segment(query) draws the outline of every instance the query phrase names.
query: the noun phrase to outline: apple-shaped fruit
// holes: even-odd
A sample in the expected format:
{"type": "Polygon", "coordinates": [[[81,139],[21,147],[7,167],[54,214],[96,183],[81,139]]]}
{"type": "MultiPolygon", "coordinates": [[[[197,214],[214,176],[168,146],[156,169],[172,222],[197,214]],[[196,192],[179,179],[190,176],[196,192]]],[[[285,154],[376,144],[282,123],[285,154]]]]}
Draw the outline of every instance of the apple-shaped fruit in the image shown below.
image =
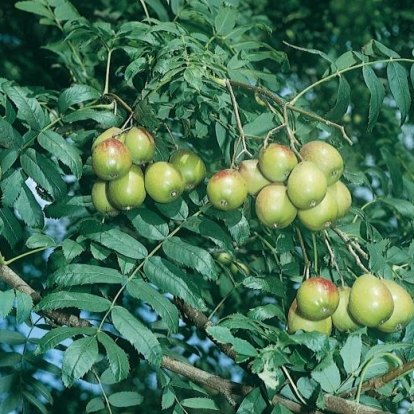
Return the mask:
{"type": "Polygon", "coordinates": [[[313,231],[318,231],[322,230],[330,225],[337,217],[338,208],[337,203],[333,195],[328,191],[327,191],[324,197],[321,202],[314,207],[304,210],[298,210],[298,218],[303,225],[309,229],[313,231]]]}
{"type": "Polygon", "coordinates": [[[298,162],[296,155],[288,146],[277,143],[271,143],[259,151],[258,162],[260,170],[267,179],[273,182],[285,182],[290,173],[297,164],[298,162]]]}
{"type": "Polygon", "coordinates": [[[244,180],[246,184],[249,195],[257,195],[260,190],[267,185],[271,183],[262,173],[258,167],[258,159],[248,159],[244,160],[239,164],[238,169],[244,180]]]}
{"type": "Polygon", "coordinates": [[[291,224],[297,215],[297,209],[291,202],[287,194],[287,190],[285,185],[280,183],[274,183],[268,185],[261,190],[257,196],[255,204],[255,210],[259,221],[270,228],[279,229],[285,228],[291,224]]]}
{"type": "Polygon", "coordinates": [[[352,197],[350,192],[346,185],[342,181],[338,181],[331,185],[327,187],[327,192],[332,194],[332,195],[336,201],[337,207],[337,214],[336,219],[340,219],[346,215],[350,209],[352,204],[352,197]]]}
{"type": "Polygon", "coordinates": [[[335,328],[342,332],[350,332],[355,330],[361,327],[361,325],[357,323],[350,313],[348,307],[349,299],[351,288],[347,286],[343,286],[338,288],[339,294],[339,304],[337,308],[331,317],[333,324],[335,328]]]}
{"type": "Polygon", "coordinates": [[[206,167],[203,161],[198,155],[193,152],[189,150],[181,149],[174,152],[170,158],[169,162],[175,166],[181,173],[185,182],[185,186],[186,190],[191,190],[203,181],[206,175],[206,167]]]}
{"type": "Polygon", "coordinates": [[[339,293],[338,289],[334,283],[325,278],[319,276],[306,279],[300,286],[296,295],[297,307],[298,311],[304,318],[315,321],[325,319],[333,314],[338,306],[339,302],[339,293]]]}
{"type": "Polygon", "coordinates": [[[110,181],[119,178],[128,173],[132,165],[132,161],[130,153],[126,146],[119,140],[115,138],[109,138],[97,145],[92,152],[92,166],[93,170],[98,177],[104,180],[110,181]]]}
{"type": "Polygon", "coordinates": [[[144,128],[140,127],[133,127],[125,133],[125,144],[131,153],[132,161],[134,164],[138,165],[146,163],[152,160],[155,153],[156,148],[156,144],[153,135],[149,131],[144,128]]]}
{"type": "Polygon", "coordinates": [[[247,187],[242,176],[237,170],[229,168],[216,172],[210,179],[207,185],[207,195],[212,206],[220,210],[226,211],[235,209],[241,206],[244,202],[248,194],[247,187]]]}
{"type": "Polygon", "coordinates": [[[242,262],[240,261],[235,261],[230,265],[230,269],[233,275],[235,276],[239,274],[246,277],[250,275],[250,270],[248,266],[242,262]]]}
{"type": "Polygon", "coordinates": [[[92,202],[96,210],[101,213],[105,215],[111,216],[115,216],[119,214],[119,210],[114,206],[111,203],[108,197],[107,192],[107,188],[108,182],[100,179],[99,179],[92,185],[91,196],[92,202]]]}
{"type": "Polygon", "coordinates": [[[226,266],[230,266],[233,262],[233,257],[229,252],[223,251],[215,254],[214,255],[215,259],[220,263],[226,266]]]}
{"type": "Polygon", "coordinates": [[[348,307],[350,313],[357,322],[368,327],[376,327],[388,320],[392,315],[394,308],[394,301],[390,291],[383,281],[371,274],[367,273],[360,276],[356,279],[351,289],[348,307]]]}
{"type": "Polygon", "coordinates": [[[91,150],[93,153],[93,151],[96,147],[98,145],[102,142],[108,139],[113,138],[119,139],[122,142],[126,141],[125,140],[125,134],[121,128],[115,127],[110,127],[110,128],[106,130],[96,137],[96,138],[93,142],[91,150]]]}
{"type": "Polygon", "coordinates": [[[185,186],[184,180],[180,171],[171,163],[163,161],[158,161],[148,166],[144,174],[145,186],[148,195],[155,201],[159,203],[169,203],[180,197],[184,190],[185,186]]]}
{"type": "Polygon", "coordinates": [[[396,332],[404,328],[414,317],[414,307],[413,300],[409,293],[399,284],[392,280],[383,279],[383,282],[392,294],[394,304],[394,308],[393,312],[388,320],[378,326],[377,329],[383,332],[391,333],[396,332]]]}
{"type": "Polygon", "coordinates": [[[327,182],[324,174],[313,162],[307,161],[302,161],[296,165],[289,176],[287,183],[287,192],[291,201],[298,209],[305,210],[314,207],[322,201],[327,191],[327,182]]]}
{"type": "Polygon", "coordinates": [[[332,328],[332,321],[331,317],[316,321],[310,320],[304,317],[298,312],[296,298],[292,303],[289,309],[287,319],[287,330],[289,333],[293,333],[299,330],[310,332],[316,331],[324,334],[328,336],[331,334],[332,328]]]}
{"type": "Polygon", "coordinates": [[[130,171],[125,175],[120,178],[108,182],[108,187],[107,191],[110,202],[117,208],[121,210],[129,210],[137,207],[144,202],[146,195],[143,172],[140,167],[136,165],[132,165],[130,171]]]}
{"type": "Polygon", "coordinates": [[[305,143],[302,147],[299,153],[303,160],[314,162],[317,166],[325,175],[328,185],[335,183],[343,175],[344,165],[343,158],[337,149],[327,142],[315,140],[305,143]]]}

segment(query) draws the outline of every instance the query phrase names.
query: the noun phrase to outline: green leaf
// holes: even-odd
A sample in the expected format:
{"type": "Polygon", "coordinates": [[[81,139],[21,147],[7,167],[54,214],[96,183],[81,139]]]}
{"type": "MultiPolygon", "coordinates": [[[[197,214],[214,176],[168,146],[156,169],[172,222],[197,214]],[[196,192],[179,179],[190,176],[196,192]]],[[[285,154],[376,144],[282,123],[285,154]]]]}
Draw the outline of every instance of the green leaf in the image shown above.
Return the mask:
{"type": "Polygon", "coordinates": [[[69,144],[62,136],[55,132],[50,130],[48,130],[39,134],[38,139],[39,144],[52,155],[69,168],[72,174],[79,180],[82,174],[82,161],[81,157],[79,153],[74,146],[69,144]]]}
{"type": "Polygon", "coordinates": [[[62,365],[62,379],[65,386],[68,387],[72,385],[73,381],[80,378],[89,371],[97,359],[99,354],[98,345],[97,340],[95,336],[78,339],[71,343],[64,353],[62,365]]]}
{"type": "Polygon", "coordinates": [[[247,317],[261,321],[269,319],[275,317],[282,321],[286,320],[285,319],[285,315],[281,307],[275,304],[268,304],[259,306],[249,310],[247,317]]]}
{"type": "Polygon", "coordinates": [[[16,2],[15,7],[20,10],[39,15],[39,16],[46,17],[52,20],[53,20],[53,14],[50,9],[41,3],[37,1],[20,1],[16,2]]]}
{"type": "Polygon", "coordinates": [[[403,183],[403,179],[400,162],[389,150],[389,149],[385,147],[381,147],[380,150],[382,156],[384,160],[385,164],[387,168],[390,173],[390,177],[392,182],[392,189],[393,193],[397,196],[402,196],[403,190],[404,188],[403,183]]]}
{"type": "Polygon", "coordinates": [[[96,334],[98,328],[92,327],[58,327],[53,329],[40,338],[35,353],[37,355],[44,353],[54,348],[62,342],[66,340],[75,336],[82,335],[92,335],[96,334]]]}
{"type": "Polygon", "coordinates": [[[148,258],[148,259],[144,265],[144,272],[148,279],[164,292],[167,292],[182,299],[189,304],[194,307],[201,310],[205,309],[205,304],[202,298],[198,294],[199,289],[196,286],[182,270],[166,260],[157,256],[148,258]]]}
{"type": "Polygon", "coordinates": [[[178,237],[172,237],[165,240],[162,245],[163,250],[166,255],[180,264],[197,270],[199,272],[210,279],[215,280],[217,279],[218,269],[211,255],[206,250],[190,244],[178,237]]]}
{"type": "Polygon", "coordinates": [[[108,335],[104,332],[100,331],[97,334],[97,339],[105,348],[107,357],[109,361],[109,366],[112,373],[115,381],[119,382],[127,378],[129,371],[130,367],[128,359],[128,356],[124,350],[118,346],[114,340],[108,335]]]}
{"type": "Polygon", "coordinates": [[[13,127],[13,126],[2,117],[0,119],[0,146],[6,148],[13,149],[17,149],[21,147],[23,140],[21,136],[13,127]]]}
{"type": "Polygon", "coordinates": [[[272,275],[267,277],[259,277],[249,276],[243,280],[243,285],[251,289],[262,290],[273,294],[281,297],[285,297],[285,292],[283,287],[283,283],[279,279],[272,275]]]}
{"type": "Polygon", "coordinates": [[[62,247],[63,253],[65,257],[68,262],[72,260],[74,258],[78,256],[85,250],[83,246],[75,241],[70,239],[65,239],[62,244],[62,247]]]}
{"type": "Polygon", "coordinates": [[[401,124],[405,122],[410,108],[411,102],[410,92],[409,88],[407,72],[404,66],[403,67],[400,63],[391,61],[387,66],[387,75],[390,89],[395,101],[401,112],[401,124]]]}
{"type": "Polygon", "coordinates": [[[64,116],[63,119],[65,123],[71,123],[88,120],[87,121],[93,120],[98,123],[104,128],[108,128],[114,125],[118,125],[120,122],[119,115],[113,111],[102,110],[98,110],[87,108],[81,108],[64,116]]]}
{"type": "Polygon", "coordinates": [[[382,83],[378,78],[372,67],[367,65],[362,68],[363,76],[365,82],[367,86],[370,93],[369,112],[367,130],[371,132],[377,120],[385,95],[385,89],[382,83]]]}
{"type": "Polygon", "coordinates": [[[226,6],[222,6],[218,11],[214,23],[215,30],[218,35],[225,36],[229,34],[233,29],[235,25],[238,18],[238,14],[237,10],[226,6]]]}
{"type": "Polygon", "coordinates": [[[134,227],[140,235],[148,239],[153,240],[162,240],[166,238],[169,233],[169,229],[168,225],[163,218],[162,218],[157,214],[149,209],[146,208],[140,209],[139,208],[128,211],[125,213],[128,218],[131,222],[134,227]]]}
{"type": "Polygon", "coordinates": [[[115,269],[107,268],[101,266],[81,264],[68,264],[68,265],[54,272],[50,277],[47,282],[51,287],[54,284],[64,287],[87,284],[107,283],[108,284],[121,284],[126,279],[117,271],[115,269]]]}
{"type": "Polygon", "coordinates": [[[117,306],[112,309],[111,314],[114,326],[136,349],[140,353],[142,354],[149,363],[156,366],[160,366],[162,357],[162,349],[155,335],[133,315],[129,311],[121,307],[117,306]]]}
{"type": "Polygon", "coordinates": [[[21,225],[19,221],[15,216],[12,211],[8,208],[0,208],[0,219],[3,224],[3,229],[1,234],[11,247],[14,247],[20,240],[23,236],[23,233],[21,225]]]}
{"type": "Polygon", "coordinates": [[[175,392],[173,387],[168,386],[164,388],[161,401],[161,409],[164,410],[169,408],[174,404],[176,396],[175,392]]]}
{"type": "Polygon", "coordinates": [[[48,194],[56,200],[60,200],[65,196],[67,191],[65,183],[61,177],[56,165],[51,161],[36,151],[32,148],[29,148],[21,154],[20,161],[24,172],[34,180],[41,187],[48,192],[48,194]]]}
{"type": "Polygon", "coordinates": [[[170,300],[160,293],[153,287],[142,280],[133,279],[127,285],[127,290],[130,295],[145,302],[152,307],[157,314],[161,317],[168,328],[169,332],[174,333],[178,331],[179,317],[178,311],[175,305],[170,302],[170,300]]]}
{"type": "Polygon", "coordinates": [[[414,218],[414,204],[407,200],[397,198],[389,197],[383,197],[385,198],[381,198],[381,201],[397,211],[400,214],[405,217],[410,218],[414,218]]]}
{"type": "Polygon", "coordinates": [[[332,359],[333,358],[329,358],[330,362],[329,364],[323,364],[322,370],[317,367],[311,372],[312,378],[319,383],[324,391],[328,393],[333,394],[340,387],[341,381],[340,373],[339,369],[332,359]]]}
{"type": "Polygon", "coordinates": [[[348,374],[352,374],[358,369],[360,362],[361,358],[362,346],[361,334],[355,333],[348,336],[346,341],[340,352],[345,370],[348,374]]]}
{"type": "Polygon", "coordinates": [[[19,292],[21,291],[16,291],[16,321],[20,324],[26,321],[29,317],[32,311],[33,307],[33,300],[31,296],[25,293],[19,292]]]}
{"type": "Polygon", "coordinates": [[[16,366],[21,363],[22,359],[22,357],[20,353],[16,352],[0,352],[0,367],[11,367],[16,366]]]}
{"type": "Polygon", "coordinates": [[[263,136],[267,134],[270,130],[274,128],[275,122],[275,118],[274,114],[270,113],[263,113],[256,117],[252,122],[248,123],[243,126],[243,130],[246,135],[257,136],[263,136]]]}
{"type": "Polygon", "coordinates": [[[23,398],[27,401],[32,405],[37,408],[40,412],[44,414],[48,414],[48,410],[35,394],[34,396],[31,392],[24,390],[23,389],[22,394],[23,398]]]}
{"type": "Polygon", "coordinates": [[[49,404],[53,404],[53,398],[48,388],[44,383],[34,378],[30,381],[30,385],[33,389],[35,391],[46,400],[49,404]]]}
{"type": "Polygon", "coordinates": [[[10,207],[12,206],[18,197],[21,191],[23,186],[27,186],[26,185],[27,176],[21,169],[13,171],[14,172],[8,176],[3,178],[0,182],[3,194],[2,195],[2,201],[3,205],[10,207]]]}
{"type": "Polygon", "coordinates": [[[44,217],[43,212],[40,206],[34,196],[32,192],[28,187],[26,183],[23,183],[19,195],[14,204],[14,206],[19,213],[22,220],[29,226],[40,229],[44,228],[44,217]]]}
{"type": "Polygon", "coordinates": [[[88,101],[93,101],[99,99],[101,96],[100,92],[96,89],[92,87],[87,85],[75,84],[61,93],[58,100],[58,108],[61,113],[65,113],[70,106],[88,101]]]}
{"type": "Polygon", "coordinates": [[[91,294],[71,291],[60,291],[58,292],[50,293],[41,300],[36,306],[36,310],[51,310],[72,307],[92,312],[104,312],[110,308],[111,303],[108,299],[91,294]]]}
{"type": "Polygon", "coordinates": [[[130,407],[140,405],[144,399],[142,395],[136,392],[132,391],[121,391],[110,395],[108,398],[110,404],[115,407],[130,407]]]}
{"type": "Polygon", "coordinates": [[[165,216],[173,220],[183,221],[187,219],[189,212],[188,207],[186,203],[182,198],[178,198],[172,202],[163,204],[159,203],[156,203],[158,210],[165,216]]]}
{"type": "Polygon", "coordinates": [[[96,397],[90,400],[89,400],[86,406],[86,412],[88,413],[100,411],[105,409],[105,403],[102,397],[96,397]]]}
{"type": "Polygon", "coordinates": [[[267,407],[267,403],[263,398],[261,391],[259,387],[252,389],[243,400],[240,405],[236,413],[237,414],[253,414],[251,413],[259,414],[264,413],[267,407]]]}
{"type": "Polygon", "coordinates": [[[26,246],[30,249],[34,249],[48,247],[55,247],[57,244],[56,240],[55,240],[50,236],[44,234],[38,233],[31,235],[26,241],[26,246]]]}
{"type": "Polygon", "coordinates": [[[15,291],[12,289],[11,289],[4,291],[0,291],[0,318],[4,319],[9,314],[13,307],[15,296],[15,291]]]}
{"type": "Polygon", "coordinates": [[[191,66],[187,68],[186,68],[183,74],[183,76],[187,83],[193,88],[198,91],[202,90],[203,82],[203,71],[199,68],[195,66],[191,66]]]}
{"type": "Polygon", "coordinates": [[[96,220],[90,220],[82,222],[81,232],[90,239],[95,241],[112,250],[134,259],[142,259],[146,257],[148,253],[146,248],[134,238],[128,234],[114,227],[108,225],[104,225],[96,220]]]}
{"type": "Polygon", "coordinates": [[[180,401],[181,405],[188,408],[203,409],[219,411],[221,409],[220,408],[213,400],[209,398],[194,397],[192,398],[186,398],[180,401]]]}
{"type": "Polygon", "coordinates": [[[26,342],[26,336],[21,333],[17,331],[7,330],[0,330],[0,343],[10,345],[18,345],[25,344],[26,342]]]}
{"type": "Polygon", "coordinates": [[[344,76],[339,76],[339,83],[337,95],[336,100],[335,106],[326,113],[325,117],[331,120],[338,120],[346,113],[351,102],[351,90],[350,86],[348,82],[344,76]]]}

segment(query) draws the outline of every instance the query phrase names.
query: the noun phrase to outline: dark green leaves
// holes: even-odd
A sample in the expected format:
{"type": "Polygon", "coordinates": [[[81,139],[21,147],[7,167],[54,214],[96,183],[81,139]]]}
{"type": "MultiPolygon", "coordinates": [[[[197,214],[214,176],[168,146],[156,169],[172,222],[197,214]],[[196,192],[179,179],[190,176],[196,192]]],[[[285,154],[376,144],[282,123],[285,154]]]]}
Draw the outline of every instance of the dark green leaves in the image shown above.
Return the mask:
{"type": "Polygon", "coordinates": [[[411,103],[411,99],[409,89],[408,79],[408,75],[406,69],[400,63],[391,61],[387,66],[387,75],[390,89],[395,101],[401,112],[401,124],[405,122],[411,103]]]}
{"type": "Polygon", "coordinates": [[[362,71],[364,80],[369,90],[370,94],[369,114],[368,125],[367,130],[371,131],[377,120],[385,95],[385,91],[384,87],[382,83],[378,78],[371,66],[363,66],[362,71]]]}

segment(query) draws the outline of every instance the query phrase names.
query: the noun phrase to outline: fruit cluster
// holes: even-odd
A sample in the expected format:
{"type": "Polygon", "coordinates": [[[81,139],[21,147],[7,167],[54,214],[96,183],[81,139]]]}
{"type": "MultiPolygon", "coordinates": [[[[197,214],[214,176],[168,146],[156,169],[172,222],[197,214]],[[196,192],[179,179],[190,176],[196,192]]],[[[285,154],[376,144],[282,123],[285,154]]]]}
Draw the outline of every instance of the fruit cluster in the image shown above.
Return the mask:
{"type": "Polygon", "coordinates": [[[374,328],[386,333],[396,332],[404,328],[412,319],[414,315],[414,305],[410,294],[401,286],[393,280],[382,280],[371,274],[364,274],[356,279],[352,288],[345,286],[339,288],[332,282],[322,277],[312,277],[303,282],[299,288],[289,310],[287,320],[287,331],[292,333],[298,330],[311,331],[317,331],[329,335],[333,326],[341,332],[348,332],[364,326],[374,328]]]}
{"type": "Polygon", "coordinates": [[[265,225],[271,228],[281,229],[290,225],[297,216],[304,226],[314,231],[321,230],[346,214],[351,207],[352,199],[350,192],[340,179],[343,173],[344,165],[342,157],[336,148],[326,142],[317,140],[305,143],[299,151],[299,159],[290,147],[277,143],[272,143],[264,147],[260,151],[257,159],[251,159],[242,161],[237,169],[227,169],[220,171],[213,175],[207,186],[207,194],[212,206],[222,210],[231,210],[242,205],[248,194],[256,197],[255,208],[258,219],[265,225]]]}
{"type": "Polygon", "coordinates": [[[96,209],[103,214],[112,215],[118,214],[120,210],[129,210],[140,206],[148,195],[155,201],[161,203],[168,203],[174,201],[186,190],[192,189],[204,179],[206,172],[206,168],[203,161],[192,151],[182,149],[174,152],[168,161],[153,161],[156,149],[156,143],[151,133],[142,127],[133,127],[126,131],[116,127],[112,127],[100,134],[92,144],[91,154],[92,168],[98,178],[93,185],[91,194],[93,203],[96,209]]]}

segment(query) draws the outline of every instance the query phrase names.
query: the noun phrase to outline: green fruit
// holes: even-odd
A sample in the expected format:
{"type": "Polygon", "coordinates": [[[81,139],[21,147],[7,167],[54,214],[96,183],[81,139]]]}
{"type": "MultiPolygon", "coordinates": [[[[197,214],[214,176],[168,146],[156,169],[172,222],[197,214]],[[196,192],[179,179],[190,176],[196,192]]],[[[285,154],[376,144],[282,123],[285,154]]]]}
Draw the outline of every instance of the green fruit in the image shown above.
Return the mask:
{"type": "Polygon", "coordinates": [[[348,307],[350,313],[357,322],[368,327],[376,327],[389,319],[394,309],[394,301],[391,293],[385,284],[378,278],[371,274],[364,274],[356,279],[351,289],[348,307]]]}
{"type": "Polygon", "coordinates": [[[339,293],[338,289],[334,283],[322,277],[313,277],[304,281],[299,288],[296,295],[297,307],[299,314],[307,319],[315,321],[325,319],[333,314],[338,306],[339,302],[339,293]]]}
{"type": "Polygon", "coordinates": [[[186,190],[191,190],[203,181],[206,175],[206,167],[202,159],[198,155],[193,152],[189,150],[179,150],[172,154],[170,159],[170,163],[174,165],[181,173],[183,177],[185,184],[186,190]]]}
{"type": "Polygon", "coordinates": [[[173,201],[180,197],[184,190],[185,184],[181,173],[175,166],[168,162],[162,161],[158,161],[148,166],[144,175],[145,181],[145,187],[148,194],[153,200],[159,203],[168,203],[173,201]]]}
{"type": "Polygon", "coordinates": [[[111,127],[97,136],[92,145],[91,151],[93,151],[96,147],[98,145],[102,142],[108,139],[113,138],[119,139],[122,142],[126,141],[125,140],[125,134],[124,134],[122,129],[117,127],[111,127]]]}
{"type": "Polygon", "coordinates": [[[152,160],[156,150],[156,144],[154,138],[151,133],[144,128],[132,127],[125,135],[125,144],[131,153],[132,161],[134,164],[138,165],[146,163],[152,160]]]}
{"type": "Polygon", "coordinates": [[[291,201],[298,209],[305,210],[314,207],[322,201],[327,191],[327,182],[324,173],[313,163],[309,161],[300,161],[292,171],[287,182],[287,192],[291,201]]]}
{"type": "Polygon", "coordinates": [[[226,266],[230,266],[233,262],[233,258],[231,254],[227,252],[219,252],[214,255],[215,259],[220,263],[226,266]]]}
{"type": "Polygon", "coordinates": [[[299,330],[310,332],[316,331],[324,334],[328,336],[331,334],[332,328],[332,320],[330,316],[326,318],[318,321],[313,321],[305,318],[298,312],[297,307],[297,303],[295,299],[291,305],[288,312],[287,321],[287,330],[289,333],[293,333],[299,330]]]}
{"type": "Polygon", "coordinates": [[[115,216],[119,214],[119,210],[117,210],[115,206],[113,206],[109,200],[107,193],[107,188],[108,182],[103,180],[98,179],[92,186],[91,194],[92,202],[96,210],[101,213],[107,215],[111,216],[115,216]]]}
{"type": "Polygon", "coordinates": [[[392,314],[388,320],[378,326],[377,329],[383,332],[391,333],[396,332],[404,328],[414,317],[414,307],[413,300],[408,292],[401,286],[392,280],[382,280],[383,284],[388,288],[392,295],[394,303],[394,309],[392,314]]]}
{"type": "Polygon", "coordinates": [[[263,188],[257,196],[255,204],[255,210],[259,221],[270,228],[281,229],[291,225],[297,214],[297,209],[291,202],[287,194],[287,189],[283,184],[277,183],[273,183],[263,188]]]}
{"type": "Polygon", "coordinates": [[[348,309],[349,298],[351,290],[350,287],[345,286],[339,288],[339,304],[337,308],[331,317],[333,324],[339,331],[344,332],[350,332],[355,330],[361,327],[354,319],[350,313],[348,309]]]}
{"type": "Polygon", "coordinates": [[[246,277],[250,275],[250,270],[247,265],[239,261],[234,261],[236,262],[231,263],[230,268],[231,271],[234,276],[240,274],[246,277]]]}
{"type": "Polygon", "coordinates": [[[285,182],[293,168],[297,165],[298,161],[295,154],[288,146],[276,143],[272,143],[267,146],[262,148],[259,153],[258,162],[260,170],[267,179],[273,182],[285,182]]]}
{"type": "Polygon", "coordinates": [[[133,164],[131,168],[127,174],[120,178],[113,180],[108,183],[108,189],[107,191],[110,202],[117,208],[121,210],[129,210],[137,207],[144,202],[146,195],[144,180],[144,176],[140,167],[133,164]]]}
{"type": "Polygon", "coordinates": [[[238,169],[244,180],[246,184],[249,195],[257,195],[260,190],[267,185],[271,183],[267,178],[265,178],[258,167],[258,159],[247,159],[249,160],[244,160],[239,164],[238,169]]]}
{"type": "Polygon", "coordinates": [[[131,156],[126,146],[119,140],[115,138],[109,138],[96,146],[92,153],[92,166],[93,170],[98,177],[104,180],[110,181],[119,178],[128,173],[132,164],[131,156]]]}
{"type": "Polygon", "coordinates": [[[298,210],[298,218],[303,225],[309,229],[313,231],[319,231],[330,226],[330,225],[337,217],[338,208],[337,203],[334,197],[331,193],[327,191],[322,201],[314,207],[304,210],[298,210]]]}
{"type": "Polygon", "coordinates": [[[320,170],[324,173],[328,185],[335,183],[342,175],[344,168],[344,163],[341,155],[337,149],[331,145],[323,141],[311,141],[303,145],[299,153],[303,160],[315,163],[320,170]]]}
{"type": "Polygon", "coordinates": [[[326,191],[332,194],[336,201],[337,207],[337,215],[336,219],[340,219],[346,215],[350,209],[352,204],[352,198],[351,194],[349,190],[343,182],[338,181],[328,187],[326,191]]]}
{"type": "Polygon", "coordinates": [[[241,206],[244,202],[248,194],[247,187],[242,176],[237,170],[231,169],[224,169],[214,174],[210,179],[207,185],[207,195],[209,200],[213,207],[217,208],[217,209],[226,211],[235,209],[241,206]]]}

